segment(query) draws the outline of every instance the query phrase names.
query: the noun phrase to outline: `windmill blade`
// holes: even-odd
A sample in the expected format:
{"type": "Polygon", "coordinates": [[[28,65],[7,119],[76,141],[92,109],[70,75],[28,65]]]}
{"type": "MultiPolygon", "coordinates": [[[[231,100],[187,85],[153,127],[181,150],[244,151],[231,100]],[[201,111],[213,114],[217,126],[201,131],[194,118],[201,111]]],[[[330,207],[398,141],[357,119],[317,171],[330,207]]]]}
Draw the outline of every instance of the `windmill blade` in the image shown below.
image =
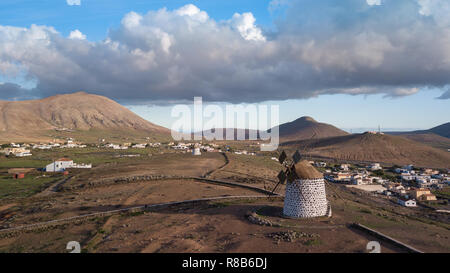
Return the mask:
{"type": "Polygon", "coordinates": [[[293,158],[294,164],[298,163],[301,159],[301,156],[298,150],[297,149],[293,156],[293,158]]]}
{"type": "Polygon", "coordinates": [[[279,160],[278,158],[280,164],[283,164],[287,157],[287,156],[284,150],[283,150],[279,158],[279,160]]]}
{"type": "Polygon", "coordinates": [[[277,177],[278,177],[279,183],[284,184],[286,180],[287,176],[285,172],[284,171],[280,171],[277,177]]]}
{"type": "Polygon", "coordinates": [[[271,192],[271,195],[273,195],[278,186],[279,186],[280,182],[278,182],[271,192]]]}

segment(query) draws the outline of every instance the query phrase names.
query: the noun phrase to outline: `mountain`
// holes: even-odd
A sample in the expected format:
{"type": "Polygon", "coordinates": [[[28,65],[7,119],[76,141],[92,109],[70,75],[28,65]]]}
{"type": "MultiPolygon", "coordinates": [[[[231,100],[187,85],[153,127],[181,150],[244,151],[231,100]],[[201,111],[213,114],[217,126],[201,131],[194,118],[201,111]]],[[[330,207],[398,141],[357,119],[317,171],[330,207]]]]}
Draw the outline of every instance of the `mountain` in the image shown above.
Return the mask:
{"type": "Polygon", "coordinates": [[[357,134],[327,138],[298,141],[292,141],[281,144],[282,148],[294,149],[298,149],[305,154],[313,156],[335,159],[352,161],[375,162],[394,164],[400,165],[411,164],[418,166],[440,168],[450,168],[450,153],[411,140],[400,136],[381,134],[364,133],[362,134],[357,134]]]}
{"type": "Polygon", "coordinates": [[[450,138],[450,122],[447,122],[447,123],[434,127],[426,131],[445,137],[450,138]]]}
{"type": "MultiPolygon", "coordinates": [[[[324,138],[328,137],[348,135],[348,133],[333,126],[328,124],[317,122],[313,118],[304,116],[298,119],[297,120],[279,125],[279,134],[281,142],[290,141],[324,138]]],[[[250,134],[257,136],[258,140],[260,138],[260,134],[258,130],[240,129],[230,129],[234,131],[234,139],[236,139],[238,133],[245,135],[245,139],[249,139],[250,134]]],[[[227,128],[222,128],[223,133],[223,137],[225,140],[226,132],[227,128]]],[[[206,130],[202,133],[205,135],[206,130]]],[[[274,128],[270,129],[269,131],[274,129],[274,128]]]]}
{"type": "Polygon", "coordinates": [[[450,138],[450,122],[446,122],[448,123],[442,124],[440,125],[427,130],[408,131],[396,132],[387,132],[385,133],[396,135],[402,135],[421,134],[435,134],[443,137],[450,138]]]}
{"type": "Polygon", "coordinates": [[[121,105],[112,100],[102,96],[90,94],[83,92],[78,92],[72,94],[58,95],[38,100],[16,101],[0,101],[0,140],[7,136],[12,142],[13,139],[32,138],[36,136],[40,136],[46,131],[59,131],[63,130],[84,131],[120,131],[141,132],[161,134],[170,134],[169,130],[163,127],[151,123],[140,117],[121,105]]]}
{"type": "Polygon", "coordinates": [[[399,135],[418,142],[429,145],[436,148],[440,148],[446,150],[450,148],[450,122],[437,126],[427,130],[423,130],[400,132],[385,132],[388,134],[395,135],[399,135]]]}
{"type": "Polygon", "coordinates": [[[422,133],[424,134],[416,133],[411,133],[409,134],[398,134],[398,135],[409,139],[418,142],[428,145],[432,147],[445,150],[450,149],[450,138],[445,137],[432,133],[422,133]]]}
{"type": "Polygon", "coordinates": [[[329,124],[317,122],[313,118],[305,116],[291,122],[286,123],[279,125],[279,133],[281,142],[302,140],[323,138],[339,136],[345,136],[350,134],[329,124]]]}

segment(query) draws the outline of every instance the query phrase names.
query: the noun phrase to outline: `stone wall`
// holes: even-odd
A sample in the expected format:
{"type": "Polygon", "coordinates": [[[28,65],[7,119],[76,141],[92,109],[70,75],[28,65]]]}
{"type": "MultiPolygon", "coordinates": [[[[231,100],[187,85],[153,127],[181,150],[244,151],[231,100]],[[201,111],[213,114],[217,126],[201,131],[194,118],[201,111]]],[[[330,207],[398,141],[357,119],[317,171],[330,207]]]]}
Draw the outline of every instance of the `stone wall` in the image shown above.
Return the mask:
{"type": "Polygon", "coordinates": [[[292,182],[288,182],[286,186],[286,190],[283,213],[285,216],[297,218],[307,218],[323,216],[327,215],[328,203],[326,198],[325,185],[323,178],[318,179],[302,180],[296,180],[292,182]]]}

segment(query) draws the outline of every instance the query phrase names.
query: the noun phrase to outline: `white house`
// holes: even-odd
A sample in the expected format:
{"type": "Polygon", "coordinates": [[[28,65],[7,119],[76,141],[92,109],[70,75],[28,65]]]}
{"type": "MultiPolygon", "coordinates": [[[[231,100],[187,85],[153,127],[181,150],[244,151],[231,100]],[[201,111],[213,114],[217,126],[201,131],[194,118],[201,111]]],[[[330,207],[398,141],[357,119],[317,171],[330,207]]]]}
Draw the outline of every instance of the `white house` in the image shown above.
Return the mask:
{"type": "Polygon", "coordinates": [[[71,160],[67,158],[62,158],[57,160],[52,163],[48,164],[45,169],[47,173],[48,172],[61,172],[66,170],[64,169],[70,168],[73,164],[73,160],[71,160]]]}
{"type": "Polygon", "coordinates": [[[32,156],[32,155],[29,151],[28,152],[24,152],[13,154],[17,157],[23,157],[32,156]]]}
{"type": "Polygon", "coordinates": [[[378,163],[373,163],[369,165],[368,168],[369,169],[373,171],[378,170],[382,170],[382,168],[380,164],[378,163]]]}
{"type": "Polygon", "coordinates": [[[65,169],[74,168],[81,168],[83,169],[92,168],[92,164],[78,164],[73,162],[73,160],[66,158],[61,158],[49,164],[45,167],[46,172],[61,172],[67,170],[65,169]]]}
{"type": "Polygon", "coordinates": [[[199,147],[196,147],[192,150],[193,154],[193,155],[197,156],[201,155],[201,152],[199,147]]]}
{"type": "Polygon", "coordinates": [[[326,167],[327,164],[324,162],[316,162],[313,164],[317,167],[326,167]]]}
{"type": "Polygon", "coordinates": [[[399,204],[406,207],[416,207],[417,205],[416,206],[416,201],[413,199],[405,199],[399,198],[398,201],[399,204]]]}
{"type": "Polygon", "coordinates": [[[137,148],[141,149],[146,148],[146,145],[148,145],[144,143],[142,144],[136,144],[131,147],[133,148],[137,148]]]}

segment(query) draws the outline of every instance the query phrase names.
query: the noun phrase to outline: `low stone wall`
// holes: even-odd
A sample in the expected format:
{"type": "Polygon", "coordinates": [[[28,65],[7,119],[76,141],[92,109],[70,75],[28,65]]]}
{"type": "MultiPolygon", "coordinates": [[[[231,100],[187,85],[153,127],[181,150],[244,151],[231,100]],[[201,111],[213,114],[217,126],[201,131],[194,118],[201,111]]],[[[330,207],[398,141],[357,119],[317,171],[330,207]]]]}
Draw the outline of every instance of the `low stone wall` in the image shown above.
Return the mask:
{"type": "Polygon", "coordinates": [[[61,191],[69,191],[94,187],[106,186],[111,185],[124,184],[137,182],[148,181],[164,180],[177,179],[192,179],[191,177],[183,176],[158,175],[144,175],[142,176],[134,176],[114,178],[108,178],[89,182],[85,184],[73,185],[67,185],[62,188],[61,191]]]}
{"type": "Polygon", "coordinates": [[[0,238],[11,237],[19,235],[25,232],[32,232],[41,230],[43,231],[70,224],[77,223],[81,224],[84,221],[94,218],[100,218],[123,213],[129,213],[146,211],[150,211],[156,209],[160,209],[187,204],[192,204],[220,200],[252,199],[265,199],[269,196],[258,196],[246,195],[244,196],[224,196],[198,199],[164,203],[156,204],[152,204],[139,206],[120,209],[102,212],[99,212],[82,215],[61,219],[52,220],[50,221],[21,226],[3,229],[0,230],[0,238]]]}
{"type": "Polygon", "coordinates": [[[412,253],[423,253],[423,252],[399,241],[388,236],[384,234],[369,228],[365,226],[358,223],[354,223],[350,226],[352,227],[363,231],[366,232],[375,237],[385,241],[395,246],[405,250],[412,253]]]}

